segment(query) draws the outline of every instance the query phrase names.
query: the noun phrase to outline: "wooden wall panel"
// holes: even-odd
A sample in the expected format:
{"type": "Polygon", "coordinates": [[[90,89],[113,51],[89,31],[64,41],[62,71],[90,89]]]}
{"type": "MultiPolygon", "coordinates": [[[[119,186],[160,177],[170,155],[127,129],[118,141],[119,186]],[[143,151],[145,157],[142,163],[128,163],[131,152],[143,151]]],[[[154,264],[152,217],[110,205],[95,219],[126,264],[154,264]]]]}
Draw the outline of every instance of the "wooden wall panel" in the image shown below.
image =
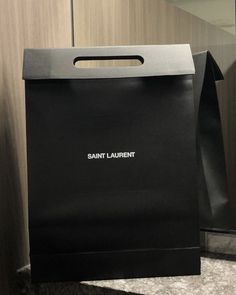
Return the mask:
{"type": "Polygon", "coordinates": [[[10,1],[0,0],[0,294],[6,295],[10,294],[14,294],[13,279],[16,268],[20,267],[28,262],[27,208],[26,151],[25,124],[24,90],[24,84],[22,80],[22,70],[23,48],[28,47],[72,47],[71,5],[71,0],[8,0],[10,1]]]}
{"type": "Polygon", "coordinates": [[[168,3],[164,0],[73,0],[74,6],[74,33],[75,46],[121,45],[154,44],[190,43],[193,52],[205,50],[210,50],[224,73],[225,81],[218,83],[218,89],[222,119],[229,181],[229,187],[231,199],[232,213],[235,217],[235,228],[236,226],[236,137],[236,85],[235,81],[236,77],[236,53],[235,36],[232,35],[168,3]]]}

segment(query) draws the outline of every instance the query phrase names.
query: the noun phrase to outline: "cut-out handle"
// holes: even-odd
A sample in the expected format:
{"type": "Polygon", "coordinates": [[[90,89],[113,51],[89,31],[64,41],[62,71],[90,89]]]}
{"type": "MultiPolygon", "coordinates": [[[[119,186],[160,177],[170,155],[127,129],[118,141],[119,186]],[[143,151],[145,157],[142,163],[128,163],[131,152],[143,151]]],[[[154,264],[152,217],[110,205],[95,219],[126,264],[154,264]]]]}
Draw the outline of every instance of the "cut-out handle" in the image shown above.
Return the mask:
{"type": "Polygon", "coordinates": [[[167,45],[119,46],[115,47],[111,46],[82,48],[52,49],[26,49],[24,60],[24,79],[91,79],[114,78],[145,77],[156,76],[191,75],[195,73],[190,46],[183,44],[181,45],[167,45]],[[87,63],[94,62],[96,67],[91,68],[80,64],[85,61],[87,63]],[[105,66],[101,66],[103,61],[105,62],[105,66]],[[80,66],[77,68],[77,62],[80,66]],[[138,66],[131,66],[137,64],[138,62],[138,66]],[[126,65],[127,60],[129,66],[126,65]]]}
{"type": "Polygon", "coordinates": [[[136,66],[140,66],[144,63],[144,59],[142,56],[138,55],[133,55],[129,56],[86,56],[76,57],[73,61],[74,66],[79,69],[82,68],[93,68],[112,67],[123,67],[136,66]]]}

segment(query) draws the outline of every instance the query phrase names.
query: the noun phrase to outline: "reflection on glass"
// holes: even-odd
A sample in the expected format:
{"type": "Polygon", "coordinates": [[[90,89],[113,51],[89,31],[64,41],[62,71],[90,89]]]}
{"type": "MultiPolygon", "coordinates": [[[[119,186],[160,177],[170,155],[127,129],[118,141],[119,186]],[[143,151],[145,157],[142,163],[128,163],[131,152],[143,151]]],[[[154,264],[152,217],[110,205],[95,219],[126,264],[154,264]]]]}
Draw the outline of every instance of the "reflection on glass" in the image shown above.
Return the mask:
{"type": "Polygon", "coordinates": [[[167,0],[167,1],[188,12],[212,24],[217,26],[226,31],[232,34],[235,34],[235,0],[167,0]]]}

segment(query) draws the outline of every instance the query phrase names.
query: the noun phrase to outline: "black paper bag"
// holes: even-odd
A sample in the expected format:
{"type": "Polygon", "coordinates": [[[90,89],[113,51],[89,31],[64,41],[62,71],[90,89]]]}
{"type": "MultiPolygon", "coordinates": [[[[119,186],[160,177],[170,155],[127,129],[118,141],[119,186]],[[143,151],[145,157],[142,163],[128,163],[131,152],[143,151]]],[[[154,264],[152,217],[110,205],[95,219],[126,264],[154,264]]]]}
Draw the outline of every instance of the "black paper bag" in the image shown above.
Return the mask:
{"type": "Polygon", "coordinates": [[[199,230],[197,188],[196,144],[192,79],[194,66],[190,49],[188,45],[109,47],[61,49],[26,49],[24,57],[24,73],[26,96],[29,211],[30,255],[33,281],[83,280],[193,274],[200,274],[199,243],[199,230]],[[73,65],[76,61],[93,59],[138,59],[142,65],[127,67],[77,68],[73,65]]]}
{"type": "Polygon", "coordinates": [[[204,51],[193,56],[196,72],[194,79],[194,85],[197,133],[197,146],[198,166],[199,188],[199,199],[200,221],[201,230],[228,231],[232,223],[229,202],[229,197],[227,187],[227,182],[223,141],[220,114],[216,86],[215,81],[223,80],[223,76],[216,62],[209,51],[204,51]]]}

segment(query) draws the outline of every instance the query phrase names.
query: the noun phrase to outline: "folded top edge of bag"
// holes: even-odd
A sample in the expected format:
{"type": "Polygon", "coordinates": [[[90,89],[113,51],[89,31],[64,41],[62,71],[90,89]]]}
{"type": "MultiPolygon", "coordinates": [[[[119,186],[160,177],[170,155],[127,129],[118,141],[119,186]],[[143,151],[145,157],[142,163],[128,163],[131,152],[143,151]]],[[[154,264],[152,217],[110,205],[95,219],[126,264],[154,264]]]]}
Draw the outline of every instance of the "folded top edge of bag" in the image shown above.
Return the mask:
{"type": "Polygon", "coordinates": [[[80,48],[56,48],[34,49],[24,49],[23,76],[23,80],[42,79],[86,79],[109,78],[143,77],[150,76],[186,75],[191,75],[195,73],[195,69],[191,51],[189,44],[175,44],[171,45],[152,45],[130,46],[111,46],[80,48]],[[75,67],[75,61],[79,59],[94,59],[123,59],[136,58],[142,61],[141,65],[137,66],[128,66],[84,68],[79,68],[75,67]]]}

